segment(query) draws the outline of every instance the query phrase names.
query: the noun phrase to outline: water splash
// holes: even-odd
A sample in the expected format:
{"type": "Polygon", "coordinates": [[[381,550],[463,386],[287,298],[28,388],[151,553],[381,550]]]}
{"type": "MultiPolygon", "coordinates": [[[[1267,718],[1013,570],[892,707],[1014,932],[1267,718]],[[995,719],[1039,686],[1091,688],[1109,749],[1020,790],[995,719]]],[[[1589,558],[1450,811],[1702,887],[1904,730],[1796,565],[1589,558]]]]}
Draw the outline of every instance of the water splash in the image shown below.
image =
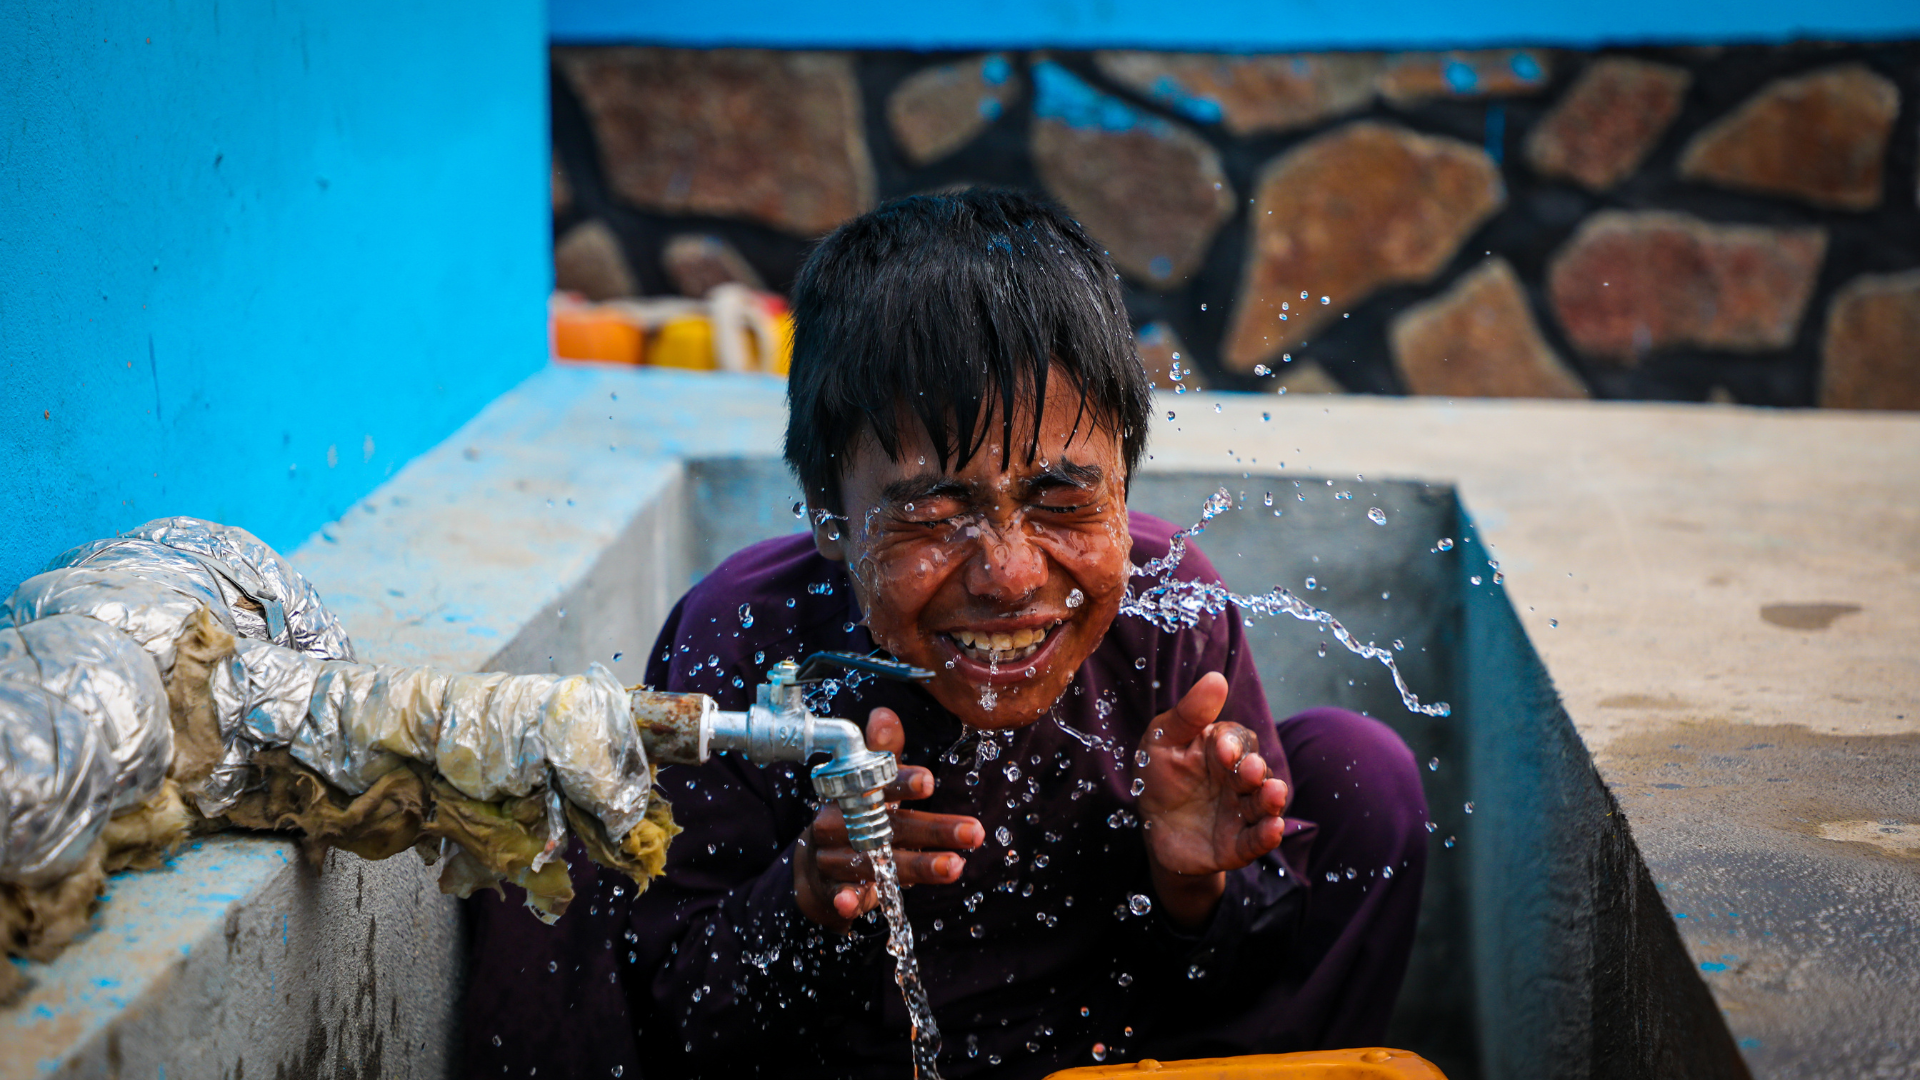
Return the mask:
{"type": "Polygon", "coordinates": [[[1324,626],[1333,638],[1354,654],[1377,661],[1387,668],[1405,707],[1411,712],[1443,718],[1451,714],[1447,702],[1422,703],[1408,686],[1390,651],[1357,641],[1347,629],[1329,613],[1303,601],[1282,587],[1259,595],[1236,594],[1220,585],[1174,578],[1172,572],[1184,558],[1189,537],[1201,533],[1214,518],[1233,508],[1233,496],[1223,487],[1206,500],[1198,523],[1173,535],[1168,554],[1134,568],[1133,576],[1156,579],[1149,587],[1137,591],[1130,586],[1119,613],[1142,618],[1169,633],[1193,627],[1202,616],[1219,614],[1232,607],[1254,615],[1267,616],[1285,614],[1324,626]]]}
{"type": "Polygon", "coordinates": [[[884,844],[866,855],[874,870],[881,910],[889,926],[887,950],[895,959],[895,979],[903,995],[909,1018],[915,1076],[921,1080],[941,1080],[936,1061],[943,1043],[919,972],[911,926],[905,916],[903,899],[891,846],[884,844]]]}

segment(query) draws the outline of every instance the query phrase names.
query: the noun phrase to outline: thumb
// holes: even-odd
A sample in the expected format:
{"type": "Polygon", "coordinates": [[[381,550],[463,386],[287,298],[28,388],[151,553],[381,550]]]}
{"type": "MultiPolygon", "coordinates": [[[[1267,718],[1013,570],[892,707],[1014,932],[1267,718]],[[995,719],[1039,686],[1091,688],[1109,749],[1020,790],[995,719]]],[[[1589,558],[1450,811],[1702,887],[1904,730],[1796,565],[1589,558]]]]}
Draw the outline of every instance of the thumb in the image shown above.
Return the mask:
{"type": "Polygon", "coordinates": [[[902,723],[894,711],[886,708],[876,708],[871,711],[865,736],[870,750],[898,753],[904,748],[904,731],[902,723]]]}
{"type": "Polygon", "coordinates": [[[1224,675],[1218,672],[1209,672],[1198,680],[1185,694],[1173,709],[1159,717],[1156,726],[1156,741],[1175,744],[1185,744],[1198,737],[1205,728],[1216,720],[1226,701],[1229,687],[1224,675]]]}

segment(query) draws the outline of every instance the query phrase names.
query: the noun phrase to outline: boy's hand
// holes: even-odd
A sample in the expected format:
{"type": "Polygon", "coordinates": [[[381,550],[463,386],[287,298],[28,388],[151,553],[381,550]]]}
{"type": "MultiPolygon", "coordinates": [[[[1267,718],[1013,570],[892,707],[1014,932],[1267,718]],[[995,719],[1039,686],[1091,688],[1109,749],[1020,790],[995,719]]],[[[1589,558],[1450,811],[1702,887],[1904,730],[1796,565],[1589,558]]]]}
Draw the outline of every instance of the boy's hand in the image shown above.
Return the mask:
{"type": "Polygon", "coordinates": [[[1290,795],[1285,782],[1272,778],[1252,732],[1237,724],[1215,722],[1226,700],[1229,685],[1222,674],[1210,673],[1201,678],[1171,711],[1158,715],[1138,748],[1149,757],[1134,773],[1146,783],[1138,801],[1151,876],[1163,911],[1179,926],[1203,926],[1225,890],[1225,872],[1244,866],[1278,846],[1283,833],[1282,815],[1290,795]]]}
{"type": "MultiPolygon", "coordinates": [[[[839,806],[829,803],[799,839],[793,864],[796,899],[801,911],[824,928],[845,932],[854,920],[874,908],[878,901],[870,862],[849,846],[839,806]]],[[[978,848],[985,840],[984,828],[974,817],[895,809],[890,810],[895,860],[901,884],[952,883],[961,876],[965,858],[956,851],[978,848]]],[[[866,742],[871,749],[899,753],[904,747],[904,730],[895,712],[878,707],[870,713],[866,742]]],[[[885,791],[890,802],[927,798],[935,787],[930,770],[906,765],[885,791]]]]}

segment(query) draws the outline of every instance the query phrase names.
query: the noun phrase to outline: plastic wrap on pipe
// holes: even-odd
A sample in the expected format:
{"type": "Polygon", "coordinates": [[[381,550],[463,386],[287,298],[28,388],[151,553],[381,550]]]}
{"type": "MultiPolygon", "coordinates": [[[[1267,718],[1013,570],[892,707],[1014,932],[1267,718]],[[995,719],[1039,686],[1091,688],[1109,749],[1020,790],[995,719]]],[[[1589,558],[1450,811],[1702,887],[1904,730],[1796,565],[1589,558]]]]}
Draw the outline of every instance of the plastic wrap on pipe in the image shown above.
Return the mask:
{"type": "Polygon", "coordinates": [[[51,568],[83,566],[120,569],[146,578],[166,574],[176,579],[195,576],[182,564],[182,558],[198,564],[212,579],[200,587],[209,586],[220,604],[208,603],[218,618],[242,637],[273,642],[312,655],[347,661],[355,659],[350,639],[334,614],[322,603],[316,590],[285,558],[244,529],[186,517],[154,519],[117,537],[80,546],[58,557],[51,568]]]}
{"type": "Polygon", "coordinates": [[[232,661],[214,670],[212,693],[234,770],[218,772],[201,804],[210,814],[239,794],[245,758],[254,749],[285,746],[293,757],[348,793],[361,793],[405,758],[431,765],[462,794],[484,801],[528,795],[553,781],[563,796],[604,823],[610,836],[622,838],[643,820],[649,800],[651,777],[625,689],[606,667],[594,663],[585,675],[450,674],[427,668],[330,662],[260,641],[238,641],[232,661]]]}
{"type": "MultiPolygon", "coordinates": [[[[83,566],[55,570],[27,579],[0,607],[0,626],[21,625],[52,615],[65,614],[86,616],[108,624],[133,639],[150,655],[164,678],[172,672],[176,658],[176,645],[194,613],[207,605],[207,594],[173,575],[143,577],[127,571],[83,566]]],[[[202,578],[208,573],[196,563],[194,569],[202,578]]]]}

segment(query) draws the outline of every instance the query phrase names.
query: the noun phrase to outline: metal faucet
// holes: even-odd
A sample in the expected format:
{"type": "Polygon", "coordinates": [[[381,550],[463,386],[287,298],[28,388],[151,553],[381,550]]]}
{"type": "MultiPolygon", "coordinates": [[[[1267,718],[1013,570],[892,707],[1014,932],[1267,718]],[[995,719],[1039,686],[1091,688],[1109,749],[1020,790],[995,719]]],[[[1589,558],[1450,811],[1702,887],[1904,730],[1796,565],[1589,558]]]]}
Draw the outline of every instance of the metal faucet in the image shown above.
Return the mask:
{"type": "Polygon", "coordinates": [[[756,702],[743,712],[720,711],[711,697],[696,693],[669,693],[637,688],[631,694],[632,711],[650,762],[661,764],[704,764],[714,750],[739,752],[758,766],[785,761],[804,763],[823,752],[829,759],[810,771],[816,794],[841,806],[851,846],[857,851],[870,851],[891,843],[892,833],[883,790],[899,773],[893,753],[868,749],[861,727],[849,720],[812,715],[804,701],[806,685],[825,679],[827,669],[846,668],[882,677],[920,681],[932,678],[934,673],[894,661],[846,653],[816,653],[800,665],[790,660],[776,663],[756,691],[756,702]]]}

